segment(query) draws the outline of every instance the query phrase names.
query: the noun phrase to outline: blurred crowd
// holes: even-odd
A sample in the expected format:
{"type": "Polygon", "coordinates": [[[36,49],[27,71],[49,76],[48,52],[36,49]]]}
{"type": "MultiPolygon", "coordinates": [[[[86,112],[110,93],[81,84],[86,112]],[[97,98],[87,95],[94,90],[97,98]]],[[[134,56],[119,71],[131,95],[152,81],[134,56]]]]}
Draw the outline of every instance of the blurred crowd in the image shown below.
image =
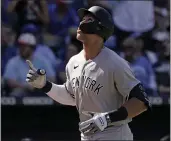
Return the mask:
{"type": "Polygon", "coordinates": [[[113,35],[105,42],[105,46],[116,52],[128,61],[135,75],[142,83],[146,89],[149,96],[161,96],[168,99],[170,92],[170,25],[169,21],[170,13],[169,0],[155,0],[151,1],[143,0],[132,1],[126,0],[56,0],[2,0],[1,3],[1,52],[1,72],[2,96],[13,96],[17,97],[30,96],[43,96],[44,94],[38,90],[31,87],[25,82],[26,76],[29,69],[25,61],[27,59],[31,60],[36,67],[45,69],[49,80],[56,83],[61,84],[65,82],[65,66],[70,58],[81,51],[82,47],[81,43],[76,38],[76,31],[80,20],[77,15],[77,9],[83,7],[87,8],[94,5],[99,5],[107,9],[112,14],[115,28],[113,35]]]}

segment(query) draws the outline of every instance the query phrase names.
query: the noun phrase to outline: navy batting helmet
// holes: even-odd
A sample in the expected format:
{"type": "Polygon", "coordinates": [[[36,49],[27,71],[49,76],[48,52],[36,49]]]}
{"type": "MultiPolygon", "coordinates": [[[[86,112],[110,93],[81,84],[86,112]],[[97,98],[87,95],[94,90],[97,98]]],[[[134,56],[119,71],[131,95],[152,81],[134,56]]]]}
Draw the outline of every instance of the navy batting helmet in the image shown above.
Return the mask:
{"type": "Polygon", "coordinates": [[[95,21],[83,23],[80,24],[80,29],[84,32],[82,33],[92,34],[96,34],[102,37],[104,40],[105,41],[113,34],[114,30],[114,26],[112,17],[110,13],[105,9],[99,6],[92,6],[92,7],[88,9],[82,8],[81,7],[78,11],[78,14],[81,20],[82,20],[85,15],[90,14],[95,18],[95,21]]]}

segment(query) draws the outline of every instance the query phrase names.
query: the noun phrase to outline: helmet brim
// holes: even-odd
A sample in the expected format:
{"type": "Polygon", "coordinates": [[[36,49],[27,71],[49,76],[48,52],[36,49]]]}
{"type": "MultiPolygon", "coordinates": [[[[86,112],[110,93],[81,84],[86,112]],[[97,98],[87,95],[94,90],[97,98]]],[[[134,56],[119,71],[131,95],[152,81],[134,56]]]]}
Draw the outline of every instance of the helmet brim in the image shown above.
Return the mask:
{"type": "Polygon", "coordinates": [[[93,14],[89,11],[87,10],[89,9],[81,8],[80,9],[79,8],[77,12],[80,19],[83,19],[84,16],[88,14],[93,14]]]}

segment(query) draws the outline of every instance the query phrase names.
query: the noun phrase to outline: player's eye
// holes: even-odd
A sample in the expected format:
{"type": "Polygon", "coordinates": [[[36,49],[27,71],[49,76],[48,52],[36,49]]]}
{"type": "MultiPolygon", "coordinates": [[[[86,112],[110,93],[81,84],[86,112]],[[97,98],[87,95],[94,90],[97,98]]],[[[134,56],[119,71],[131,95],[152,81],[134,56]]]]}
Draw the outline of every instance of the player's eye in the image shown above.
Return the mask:
{"type": "Polygon", "coordinates": [[[83,18],[83,21],[88,22],[93,22],[95,20],[92,18],[83,18]]]}

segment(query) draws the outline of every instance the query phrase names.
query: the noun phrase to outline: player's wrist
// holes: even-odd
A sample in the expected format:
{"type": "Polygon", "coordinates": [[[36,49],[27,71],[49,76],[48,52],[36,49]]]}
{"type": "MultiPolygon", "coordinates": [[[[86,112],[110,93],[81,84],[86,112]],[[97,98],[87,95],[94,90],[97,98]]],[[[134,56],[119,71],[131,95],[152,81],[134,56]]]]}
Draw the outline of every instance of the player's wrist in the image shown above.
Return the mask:
{"type": "Polygon", "coordinates": [[[127,119],[128,115],[127,109],[126,108],[122,106],[122,108],[121,106],[118,110],[111,112],[109,112],[106,116],[107,118],[106,119],[111,123],[123,120],[127,119]]]}
{"type": "Polygon", "coordinates": [[[105,116],[107,123],[107,127],[111,122],[111,120],[109,115],[108,112],[105,116]]]}
{"type": "Polygon", "coordinates": [[[46,81],[44,87],[41,88],[42,91],[46,93],[47,93],[51,90],[52,86],[52,83],[50,81],[46,81]]]}

